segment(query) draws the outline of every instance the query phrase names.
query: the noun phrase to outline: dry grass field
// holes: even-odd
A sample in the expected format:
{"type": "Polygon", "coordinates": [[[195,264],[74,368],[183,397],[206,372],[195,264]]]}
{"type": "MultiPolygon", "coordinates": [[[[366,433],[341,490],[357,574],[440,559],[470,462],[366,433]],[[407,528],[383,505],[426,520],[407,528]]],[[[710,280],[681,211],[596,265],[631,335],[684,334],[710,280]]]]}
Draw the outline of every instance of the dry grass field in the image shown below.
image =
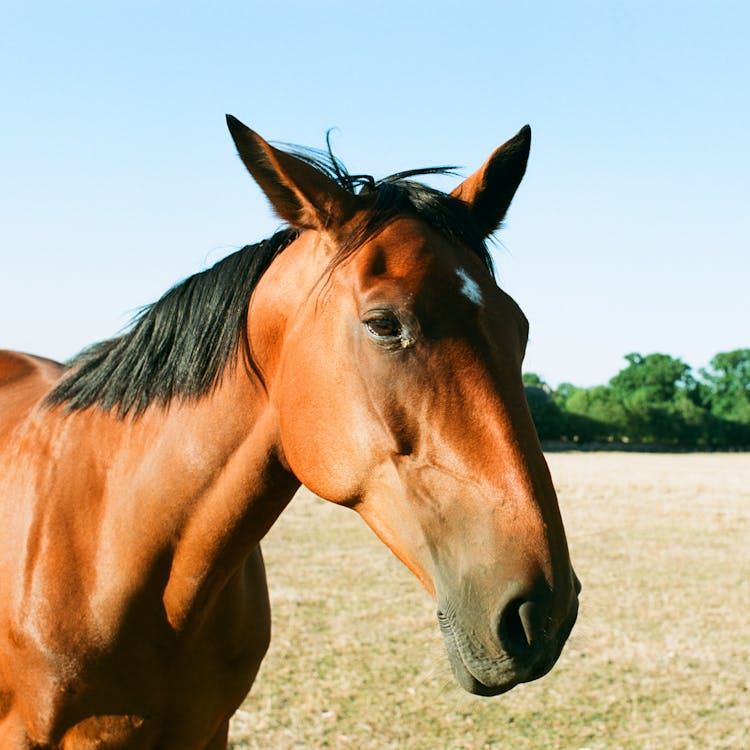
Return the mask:
{"type": "Polygon", "coordinates": [[[746,454],[683,454],[561,453],[548,455],[568,532],[572,558],[584,586],[578,623],[555,669],[540,681],[518,687],[504,696],[487,699],[467,695],[454,684],[436,623],[432,601],[355,514],[300,492],[264,543],[274,614],[273,642],[252,693],[232,721],[232,749],[338,748],[420,750],[503,748],[710,750],[750,748],[750,457],[746,454]]]}

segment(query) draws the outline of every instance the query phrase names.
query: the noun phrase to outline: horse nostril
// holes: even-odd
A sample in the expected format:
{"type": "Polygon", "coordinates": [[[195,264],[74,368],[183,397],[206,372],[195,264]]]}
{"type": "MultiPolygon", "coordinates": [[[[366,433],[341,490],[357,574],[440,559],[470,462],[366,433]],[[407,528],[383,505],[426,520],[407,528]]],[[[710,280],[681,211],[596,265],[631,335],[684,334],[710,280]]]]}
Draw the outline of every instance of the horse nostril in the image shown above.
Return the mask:
{"type": "Polygon", "coordinates": [[[501,613],[497,631],[500,644],[510,657],[520,660],[531,660],[545,649],[545,630],[550,616],[551,600],[550,595],[538,591],[531,598],[519,597],[511,600],[504,608],[501,613]]]}
{"type": "Polygon", "coordinates": [[[533,649],[536,639],[534,633],[534,606],[532,602],[520,599],[516,599],[508,603],[501,613],[498,630],[498,634],[500,642],[505,651],[513,658],[522,658],[527,657],[533,649]]]}

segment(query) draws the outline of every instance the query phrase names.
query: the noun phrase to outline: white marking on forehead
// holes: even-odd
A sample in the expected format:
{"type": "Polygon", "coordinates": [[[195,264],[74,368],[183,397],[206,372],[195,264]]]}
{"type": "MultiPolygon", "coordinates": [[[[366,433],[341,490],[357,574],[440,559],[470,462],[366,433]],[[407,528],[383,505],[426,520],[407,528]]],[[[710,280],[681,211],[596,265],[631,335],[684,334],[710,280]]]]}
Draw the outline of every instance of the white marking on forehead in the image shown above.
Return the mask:
{"type": "Polygon", "coordinates": [[[463,268],[458,268],[456,273],[462,283],[461,290],[460,290],[462,294],[475,304],[479,306],[483,304],[483,298],[479,286],[463,268]]]}

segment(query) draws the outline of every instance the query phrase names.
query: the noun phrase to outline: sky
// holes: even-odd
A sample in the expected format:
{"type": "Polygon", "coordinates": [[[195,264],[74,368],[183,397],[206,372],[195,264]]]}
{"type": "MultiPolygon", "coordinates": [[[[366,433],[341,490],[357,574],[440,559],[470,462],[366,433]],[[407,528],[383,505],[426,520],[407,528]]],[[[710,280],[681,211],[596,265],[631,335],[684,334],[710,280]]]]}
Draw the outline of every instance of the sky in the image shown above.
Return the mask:
{"type": "MultiPolygon", "coordinates": [[[[320,147],[330,127],[335,149],[353,173],[387,174],[414,167],[457,163],[467,176],[526,122],[533,130],[529,168],[493,248],[499,283],[523,308],[532,325],[525,367],[554,385],[568,381],[585,387],[605,382],[624,366],[625,353],[665,352],[700,369],[718,352],[750,346],[750,4],[745,2],[442,2],[199,2],[84,2],[4,2],[0,44],[0,346],[62,359],[121,330],[139,307],[156,299],[169,287],[243,245],[269,236],[280,225],[237,157],[223,118],[230,112],[269,140],[320,147]]],[[[457,181],[443,181],[435,184],[448,191],[457,181]]]]}

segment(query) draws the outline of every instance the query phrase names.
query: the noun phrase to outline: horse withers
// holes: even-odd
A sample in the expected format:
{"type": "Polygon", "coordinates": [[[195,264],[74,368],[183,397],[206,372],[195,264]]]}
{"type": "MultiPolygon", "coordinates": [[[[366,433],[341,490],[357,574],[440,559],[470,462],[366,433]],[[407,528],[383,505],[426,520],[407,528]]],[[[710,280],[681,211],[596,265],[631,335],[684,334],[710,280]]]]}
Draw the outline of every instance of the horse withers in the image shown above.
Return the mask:
{"type": "Polygon", "coordinates": [[[412,180],[419,169],[380,180],[349,175],[332,155],[328,162],[275,149],[231,116],[227,121],[242,160],[287,227],[264,242],[248,246],[176,286],[138,316],[127,333],[88,348],[65,367],[24,353],[0,353],[0,748],[205,750],[226,747],[228,721],[251,686],[270,640],[270,613],[260,541],[302,483],[321,497],[355,509],[434,597],[452,668],[459,683],[474,694],[494,695],[546,673],[556,661],[576,617],[578,590],[552,483],[524,397],[520,370],[529,327],[518,305],[495,284],[485,240],[502,221],[526,168],[531,132],[525,127],[448,196],[412,180]]]}

